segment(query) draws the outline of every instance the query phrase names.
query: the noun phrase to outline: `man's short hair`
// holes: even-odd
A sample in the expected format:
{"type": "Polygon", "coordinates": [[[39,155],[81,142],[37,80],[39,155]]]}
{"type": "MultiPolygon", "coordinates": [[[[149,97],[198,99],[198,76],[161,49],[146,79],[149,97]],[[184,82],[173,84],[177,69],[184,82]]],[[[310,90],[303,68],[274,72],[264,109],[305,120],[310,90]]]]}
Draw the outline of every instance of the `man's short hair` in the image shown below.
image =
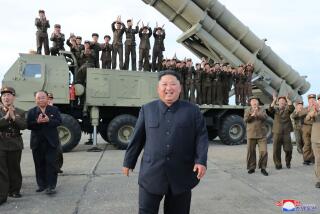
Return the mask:
{"type": "Polygon", "coordinates": [[[106,35],[105,34],[104,39],[106,38],[110,38],[108,39],[111,40],[111,37],[108,35],[106,35]]]}
{"type": "Polygon", "coordinates": [[[39,90],[35,92],[34,93],[34,97],[36,97],[36,94],[42,92],[46,94],[48,97],[48,92],[44,90],[39,90]]]}
{"type": "Polygon", "coordinates": [[[158,77],[159,82],[163,76],[167,75],[171,75],[176,77],[179,82],[180,82],[181,78],[180,74],[173,70],[162,70],[164,71],[160,71],[158,77]]]}
{"type": "Polygon", "coordinates": [[[99,37],[98,33],[92,33],[92,37],[97,36],[95,37],[99,37]]]}

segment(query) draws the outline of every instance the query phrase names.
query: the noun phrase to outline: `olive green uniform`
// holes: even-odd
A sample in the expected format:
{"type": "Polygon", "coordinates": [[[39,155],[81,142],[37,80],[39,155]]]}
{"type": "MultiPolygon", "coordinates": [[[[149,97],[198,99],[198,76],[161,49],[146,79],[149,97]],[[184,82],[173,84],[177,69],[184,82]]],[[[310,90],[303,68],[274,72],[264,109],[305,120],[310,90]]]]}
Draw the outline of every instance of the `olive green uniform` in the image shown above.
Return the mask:
{"type": "Polygon", "coordinates": [[[316,116],[316,117],[313,118],[314,120],[312,127],[311,135],[311,139],[313,151],[315,159],[315,164],[314,168],[317,181],[318,182],[320,182],[320,113],[318,112],[316,116]]]}
{"type": "Polygon", "coordinates": [[[21,156],[22,151],[23,147],[23,143],[20,131],[26,129],[27,125],[25,117],[25,112],[15,107],[15,120],[7,120],[3,117],[7,114],[2,106],[0,107],[0,201],[6,201],[8,194],[12,194],[19,193],[21,188],[22,182],[22,178],[20,166],[21,156]]]}
{"type": "Polygon", "coordinates": [[[248,107],[245,111],[244,116],[244,122],[246,123],[247,137],[247,169],[250,170],[254,170],[256,167],[256,145],[258,145],[259,149],[259,158],[258,167],[261,169],[266,169],[267,165],[268,156],[267,147],[266,133],[267,133],[265,122],[267,118],[267,114],[266,114],[265,110],[260,107],[259,106],[258,113],[257,112],[255,116],[252,116],[253,111],[252,107],[248,107]]]}
{"type": "Polygon", "coordinates": [[[273,158],[276,168],[282,168],[281,157],[281,146],[282,146],[285,153],[285,157],[286,165],[289,169],[291,167],[292,151],[292,145],[291,141],[290,134],[293,130],[292,124],[290,116],[294,110],[294,106],[292,105],[288,105],[282,110],[278,107],[269,107],[270,114],[274,114],[273,129],[272,128],[273,136],[273,158]]]}
{"type": "Polygon", "coordinates": [[[296,142],[297,146],[297,151],[300,153],[302,153],[303,143],[304,145],[303,141],[302,124],[303,126],[304,117],[299,116],[299,113],[295,111],[294,111],[291,116],[291,117],[293,121],[293,126],[295,137],[296,142]]]}
{"type": "Polygon", "coordinates": [[[50,54],[49,45],[49,41],[48,36],[47,29],[50,28],[49,20],[45,19],[37,18],[35,20],[35,24],[37,28],[36,37],[37,50],[37,54],[41,54],[42,46],[43,44],[44,46],[44,51],[45,55],[49,55],[50,54]]]}

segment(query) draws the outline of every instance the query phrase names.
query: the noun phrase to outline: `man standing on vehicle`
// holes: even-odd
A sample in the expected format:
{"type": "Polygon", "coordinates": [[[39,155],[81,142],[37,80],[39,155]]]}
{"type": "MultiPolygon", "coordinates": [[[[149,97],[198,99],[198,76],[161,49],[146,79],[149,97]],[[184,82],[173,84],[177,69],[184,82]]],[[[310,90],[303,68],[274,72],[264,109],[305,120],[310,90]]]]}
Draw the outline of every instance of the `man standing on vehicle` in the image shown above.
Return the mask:
{"type": "Polygon", "coordinates": [[[186,101],[179,100],[179,96],[181,91],[180,77],[175,71],[169,70],[160,72],[159,77],[158,90],[159,99],[142,106],[135,128],[133,136],[128,146],[124,160],[123,167],[123,173],[128,176],[130,170],[134,169],[139,155],[144,148],[139,175],[139,214],[154,213],[158,213],[160,202],[164,196],[164,213],[190,213],[191,189],[197,185],[206,172],[206,168],[208,145],[208,139],[206,127],[204,119],[198,107],[186,101]]]}
{"type": "Polygon", "coordinates": [[[20,191],[22,183],[22,178],[20,166],[23,143],[20,131],[26,129],[27,125],[24,111],[15,107],[14,106],[15,94],[15,90],[11,87],[3,87],[1,90],[0,117],[0,205],[7,201],[7,197],[20,198],[21,196],[20,191]]]}
{"type": "Polygon", "coordinates": [[[117,55],[119,55],[119,69],[123,69],[123,48],[122,37],[125,31],[125,26],[123,22],[121,22],[121,16],[118,16],[116,21],[114,21],[111,25],[111,26],[113,33],[113,40],[112,45],[113,49],[112,54],[112,69],[116,69],[117,65],[117,55]]]}
{"type": "Polygon", "coordinates": [[[250,105],[245,111],[244,116],[244,122],[246,123],[247,137],[247,169],[249,174],[254,173],[256,168],[256,144],[259,148],[259,169],[261,169],[261,173],[266,176],[269,176],[266,170],[268,157],[267,146],[266,133],[267,133],[265,121],[266,121],[267,117],[266,111],[261,107],[259,105],[259,98],[255,96],[251,96],[249,99],[250,105]]]}
{"type": "Polygon", "coordinates": [[[131,70],[136,71],[136,49],[135,34],[138,34],[139,30],[139,22],[141,21],[138,21],[136,26],[137,27],[133,28],[133,21],[132,19],[128,19],[127,22],[127,26],[125,29],[126,34],[125,47],[125,58],[124,69],[127,70],[129,69],[130,54],[131,56],[131,70]]]}
{"type": "Polygon", "coordinates": [[[51,35],[50,39],[53,43],[53,45],[50,49],[51,55],[55,55],[54,56],[58,55],[60,50],[64,51],[65,50],[64,46],[65,36],[62,32],[61,34],[61,25],[59,24],[55,24],[54,27],[54,31],[51,35]]]}
{"type": "Polygon", "coordinates": [[[272,130],[273,134],[273,158],[276,170],[282,169],[281,156],[281,148],[282,146],[285,153],[286,168],[291,168],[292,151],[293,147],[291,141],[290,132],[294,131],[293,130],[292,124],[290,116],[294,112],[294,107],[291,101],[288,96],[281,96],[277,98],[274,94],[273,101],[270,105],[269,109],[268,109],[270,113],[274,115],[273,128],[272,130]],[[278,106],[275,105],[278,99],[278,106]]]}
{"type": "Polygon", "coordinates": [[[46,19],[45,11],[43,10],[39,10],[39,18],[36,18],[35,20],[35,24],[37,28],[36,37],[37,50],[37,54],[41,54],[42,46],[43,44],[44,46],[44,51],[45,55],[49,55],[50,54],[49,47],[49,41],[48,36],[47,29],[50,28],[49,20],[46,19]]]}

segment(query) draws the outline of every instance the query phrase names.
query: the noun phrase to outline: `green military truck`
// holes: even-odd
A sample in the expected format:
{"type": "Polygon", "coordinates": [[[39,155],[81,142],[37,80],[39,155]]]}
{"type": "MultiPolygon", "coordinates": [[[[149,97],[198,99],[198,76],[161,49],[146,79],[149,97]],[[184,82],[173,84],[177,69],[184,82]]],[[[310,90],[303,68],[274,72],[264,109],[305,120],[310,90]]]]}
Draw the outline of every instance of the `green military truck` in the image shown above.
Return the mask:
{"type": "MultiPolygon", "coordinates": [[[[38,90],[42,89],[53,93],[55,98],[55,104],[61,110],[63,123],[59,128],[59,136],[65,152],[71,151],[79,143],[82,132],[93,133],[95,141],[98,132],[104,140],[115,145],[120,149],[125,149],[133,132],[140,107],[144,104],[157,98],[156,90],[157,78],[157,73],[99,69],[89,68],[87,72],[86,86],[72,83],[78,70],[74,56],[68,52],[61,52],[61,56],[49,56],[29,54],[21,54],[5,74],[2,85],[13,86],[17,90],[16,105],[21,108],[27,110],[35,105],[33,93],[38,90]]],[[[270,102],[274,91],[281,95],[289,95],[292,100],[296,100],[310,88],[310,84],[278,56],[266,45],[264,40],[259,39],[217,0],[178,0],[174,1],[162,0],[142,0],[155,8],[177,26],[184,33],[176,40],[200,58],[205,57],[218,62],[228,62],[234,66],[247,63],[253,63],[255,67],[252,83],[254,88],[253,93],[259,97],[266,106],[270,102]]],[[[206,120],[209,138],[213,139],[218,136],[223,143],[230,145],[245,143],[245,125],[243,121],[244,107],[240,106],[220,106],[206,105],[200,107],[206,120]]],[[[270,117],[267,123],[269,140],[271,140],[271,131],[272,121],[270,117]]],[[[234,95],[231,91],[230,96],[234,95]]]]}

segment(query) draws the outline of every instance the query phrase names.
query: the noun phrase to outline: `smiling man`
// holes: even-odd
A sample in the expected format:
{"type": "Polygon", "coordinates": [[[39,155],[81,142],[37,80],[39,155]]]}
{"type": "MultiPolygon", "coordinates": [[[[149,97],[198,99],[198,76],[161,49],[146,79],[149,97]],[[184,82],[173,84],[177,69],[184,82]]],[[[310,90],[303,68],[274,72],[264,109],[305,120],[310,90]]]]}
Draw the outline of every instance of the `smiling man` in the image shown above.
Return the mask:
{"type": "Polygon", "coordinates": [[[136,123],[134,135],[128,146],[124,160],[123,169],[123,173],[128,176],[130,170],[134,169],[139,155],[142,149],[144,149],[140,168],[139,179],[139,214],[152,213],[158,213],[160,201],[165,197],[164,206],[164,213],[190,213],[191,189],[197,185],[206,172],[206,168],[208,145],[208,137],[205,122],[201,113],[198,107],[188,102],[179,100],[179,96],[181,91],[180,77],[175,71],[167,70],[159,73],[158,93],[159,99],[142,106],[137,123],[136,123]]]}
{"type": "Polygon", "coordinates": [[[21,196],[20,191],[22,183],[22,176],[20,167],[21,157],[23,147],[23,143],[20,131],[27,128],[27,125],[25,117],[25,113],[23,110],[19,109],[14,106],[15,96],[15,90],[11,87],[3,87],[1,90],[0,117],[0,205],[7,201],[7,196],[15,198],[20,198],[21,196]]]}

